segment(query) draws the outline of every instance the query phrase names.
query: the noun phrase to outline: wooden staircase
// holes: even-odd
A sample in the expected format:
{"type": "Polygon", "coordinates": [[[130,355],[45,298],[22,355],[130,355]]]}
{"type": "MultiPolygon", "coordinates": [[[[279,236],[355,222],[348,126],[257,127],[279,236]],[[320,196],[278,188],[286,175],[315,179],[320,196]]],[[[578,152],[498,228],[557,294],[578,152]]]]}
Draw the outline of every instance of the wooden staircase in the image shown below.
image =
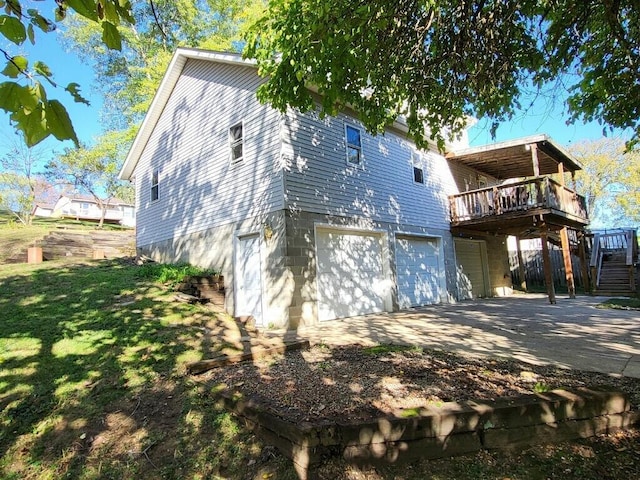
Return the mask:
{"type": "Polygon", "coordinates": [[[638,249],[636,232],[631,230],[620,232],[595,235],[591,261],[591,267],[593,287],[592,291],[595,295],[612,296],[636,296],[640,291],[638,269],[638,249]]]}

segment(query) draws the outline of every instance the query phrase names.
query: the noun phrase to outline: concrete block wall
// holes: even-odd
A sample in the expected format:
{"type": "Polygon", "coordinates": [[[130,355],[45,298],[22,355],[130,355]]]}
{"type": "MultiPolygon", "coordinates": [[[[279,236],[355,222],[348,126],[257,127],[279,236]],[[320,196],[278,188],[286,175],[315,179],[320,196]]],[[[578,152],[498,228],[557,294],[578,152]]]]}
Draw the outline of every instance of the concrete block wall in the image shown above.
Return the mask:
{"type": "Polygon", "coordinates": [[[485,238],[487,249],[488,269],[491,292],[492,295],[497,297],[508,296],[513,293],[513,288],[510,271],[508,246],[506,236],[501,235],[497,236],[488,236],[485,238]]]}

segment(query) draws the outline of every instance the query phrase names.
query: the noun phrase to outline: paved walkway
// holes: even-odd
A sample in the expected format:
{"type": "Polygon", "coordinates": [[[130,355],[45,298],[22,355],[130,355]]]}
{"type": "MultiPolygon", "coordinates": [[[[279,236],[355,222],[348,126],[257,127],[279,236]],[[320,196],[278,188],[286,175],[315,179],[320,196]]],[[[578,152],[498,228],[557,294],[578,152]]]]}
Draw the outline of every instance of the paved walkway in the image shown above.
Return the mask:
{"type": "Polygon", "coordinates": [[[588,370],[640,378],[640,311],[601,309],[594,307],[605,299],[601,297],[580,296],[574,299],[559,295],[557,304],[551,306],[544,295],[530,294],[503,298],[461,302],[450,305],[436,305],[392,313],[376,314],[326,322],[317,327],[308,327],[286,334],[287,338],[309,339],[312,343],[323,342],[328,344],[373,343],[389,343],[408,344],[470,354],[508,357],[536,364],[555,364],[562,367],[588,370]]]}

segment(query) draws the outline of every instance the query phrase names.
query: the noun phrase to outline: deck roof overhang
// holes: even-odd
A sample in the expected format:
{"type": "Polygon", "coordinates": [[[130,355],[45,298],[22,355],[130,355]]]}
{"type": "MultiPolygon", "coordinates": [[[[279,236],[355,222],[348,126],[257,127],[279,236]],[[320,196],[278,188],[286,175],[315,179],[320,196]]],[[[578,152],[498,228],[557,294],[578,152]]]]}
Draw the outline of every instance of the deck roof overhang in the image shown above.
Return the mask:
{"type": "Polygon", "coordinates": [[[562,164],[563,171],[574,172],[582,169],[582,165],[567,151],[545,134],[541,134],[514,140],[460,150],[446,154],[447,159],[475,169],[499,180],[554,174],[559,172],[559,164],[562,164]],[[538,172],[535,171],[534,162],[534,156],[537,157],[538,172]]]}

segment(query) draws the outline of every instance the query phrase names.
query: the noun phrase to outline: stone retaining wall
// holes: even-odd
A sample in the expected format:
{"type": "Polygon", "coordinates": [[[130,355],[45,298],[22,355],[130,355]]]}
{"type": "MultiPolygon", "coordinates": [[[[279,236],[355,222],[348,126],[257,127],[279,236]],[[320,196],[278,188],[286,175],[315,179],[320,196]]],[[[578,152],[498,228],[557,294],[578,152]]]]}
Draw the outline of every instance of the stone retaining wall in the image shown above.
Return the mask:
{"type": "Polygon", "coordinates": [[[445,403],[439,406],[431,405],[419,410],[409,410],[368,422],[324,422],[295,424],[280,417],[264,405],[230,391],[217,392],[231,411],[241,418],[268,443],[272,444],[293,461],[300,478],[306,479],[326,456],[342,455],[348,462],[371,465],[412,460],[419,458],[437,458],[474,452],[483,449],[497,449],[519,447],[540,443],[549,443],[589,437],[601,433],[608,433],[637,424],[640,417],[640,412],[631,410],[627,397],[621,392],[586,389],[562,390],[491,401],[474,401],[445,403]]]}

